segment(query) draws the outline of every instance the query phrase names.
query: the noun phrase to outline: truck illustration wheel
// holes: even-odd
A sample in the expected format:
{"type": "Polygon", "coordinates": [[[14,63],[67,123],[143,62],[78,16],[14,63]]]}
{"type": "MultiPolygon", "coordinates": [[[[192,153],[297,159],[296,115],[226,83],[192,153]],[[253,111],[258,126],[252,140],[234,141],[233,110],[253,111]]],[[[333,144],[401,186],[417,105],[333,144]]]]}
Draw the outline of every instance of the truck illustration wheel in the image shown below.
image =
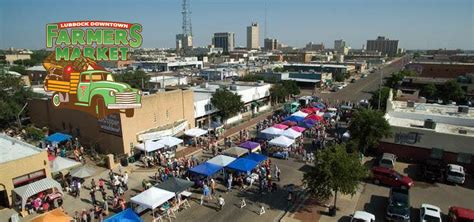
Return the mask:
{"type": "Polygon", "coordinates": [[[126,117],[133,117],[134,115],[134,109],[128,109],[125,111],[126,117]]]}
{"type": "Polygon", "coordinates": [[[106,109],[104,101],[104,99],[100,97],[94,97],[93,102],[94,100],[94,106],[93,106],[96,116],[100,119],[104,118],[106,115],[106,109]]]}
{"type": "Polygon", "coordinates": [[[55,108],[57,108],[61,106],[60,96],[59,93],[54,93],[52,97],[52,103],[55,108]]]}

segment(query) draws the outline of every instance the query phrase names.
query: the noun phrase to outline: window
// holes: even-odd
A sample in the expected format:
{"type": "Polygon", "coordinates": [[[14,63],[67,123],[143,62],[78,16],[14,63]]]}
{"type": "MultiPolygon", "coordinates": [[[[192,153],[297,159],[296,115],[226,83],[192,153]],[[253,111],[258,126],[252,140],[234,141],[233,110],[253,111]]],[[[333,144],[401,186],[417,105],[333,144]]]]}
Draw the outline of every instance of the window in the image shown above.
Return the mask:
{"type": "Polygon", "coordinates": [[[212,110],[213,108],[212,104],[206,104],[205,107],[205,111],[207,112],[212,110]]]}
{"type": "Polygon", "coordinates": [[[436,148],[432,148],[431,155],[430,154],[431,158],[438,159],[443,159],[443,157],[444,151],[442,149],[436,148]]]}
{"type": "Polygon", "coordinates": [[[467,153],[459,153],[457,157],[457,162],[462,163],[469,164],[471,163],[472,155],[467,153]]]}

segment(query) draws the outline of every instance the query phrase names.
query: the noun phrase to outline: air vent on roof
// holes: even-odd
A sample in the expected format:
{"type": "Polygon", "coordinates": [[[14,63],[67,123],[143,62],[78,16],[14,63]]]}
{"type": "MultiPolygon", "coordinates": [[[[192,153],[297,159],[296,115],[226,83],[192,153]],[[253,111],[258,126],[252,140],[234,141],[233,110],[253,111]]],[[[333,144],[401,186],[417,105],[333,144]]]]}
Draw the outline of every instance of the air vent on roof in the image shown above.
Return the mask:
{"type": "Polygon", "coordinates": [[[409,101],[411,100],[407,101],[407,107],[412,108],[415,106],[415,102],[413,101],[409,101]]]}
{"type": "Polygon", "coordinates": [[[426,119],[424,122],[424,128],[431,129],[435,129],[436,127],[436,122],[435,122],[431,119],[426,119]]]}
{"type": "Polygon", "coordinates": [[[459,129],[458,133],[459,131],[459,134],[467,134],[467,130],[463,129],[459,129]]]}
{"type": "Polygon", "coordinates": [[[458,106],[458,112],[461,113],[467,113],[465,114],[469,113],[469,107],[467,106],[458,106]]]}

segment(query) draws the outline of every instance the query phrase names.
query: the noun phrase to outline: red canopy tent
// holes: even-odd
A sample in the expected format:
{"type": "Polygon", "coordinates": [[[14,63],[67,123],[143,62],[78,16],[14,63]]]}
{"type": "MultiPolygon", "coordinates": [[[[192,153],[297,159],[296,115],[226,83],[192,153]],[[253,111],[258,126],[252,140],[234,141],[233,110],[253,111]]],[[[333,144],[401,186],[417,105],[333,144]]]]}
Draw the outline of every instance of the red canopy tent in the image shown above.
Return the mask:
{"type": "Polygon", "coordinates": [[[317,121],[322,121],[323,119],[323,117],[321,116],[315,115],[314,114],[307,116],[306,119],[311,119],[317,121]]]}
{"type": "Polygon", "coordinates": [[[313,107],[309,107],[301,109],[301,111],[309,114],[317,113],[320,109],[313,107]]]}

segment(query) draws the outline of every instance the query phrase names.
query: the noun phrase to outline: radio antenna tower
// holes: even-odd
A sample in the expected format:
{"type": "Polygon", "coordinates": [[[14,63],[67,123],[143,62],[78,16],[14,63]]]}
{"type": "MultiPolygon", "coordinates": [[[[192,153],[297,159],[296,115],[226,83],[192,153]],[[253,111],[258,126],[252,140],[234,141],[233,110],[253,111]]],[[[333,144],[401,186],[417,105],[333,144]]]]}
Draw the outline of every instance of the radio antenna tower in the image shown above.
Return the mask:
{"type": "Polygon", "coordinates": [[[190,0],[182,0],[182,33],[183,35],[192,36],[192,30],[191,17],[190,4],[190,0]]]}
{"type": "Polygon", "coordinates": [[[264,37],[266,40],[267,36],[267,0],[264,0],[264,8],[265,6],[264,15],[264,37]]]}

